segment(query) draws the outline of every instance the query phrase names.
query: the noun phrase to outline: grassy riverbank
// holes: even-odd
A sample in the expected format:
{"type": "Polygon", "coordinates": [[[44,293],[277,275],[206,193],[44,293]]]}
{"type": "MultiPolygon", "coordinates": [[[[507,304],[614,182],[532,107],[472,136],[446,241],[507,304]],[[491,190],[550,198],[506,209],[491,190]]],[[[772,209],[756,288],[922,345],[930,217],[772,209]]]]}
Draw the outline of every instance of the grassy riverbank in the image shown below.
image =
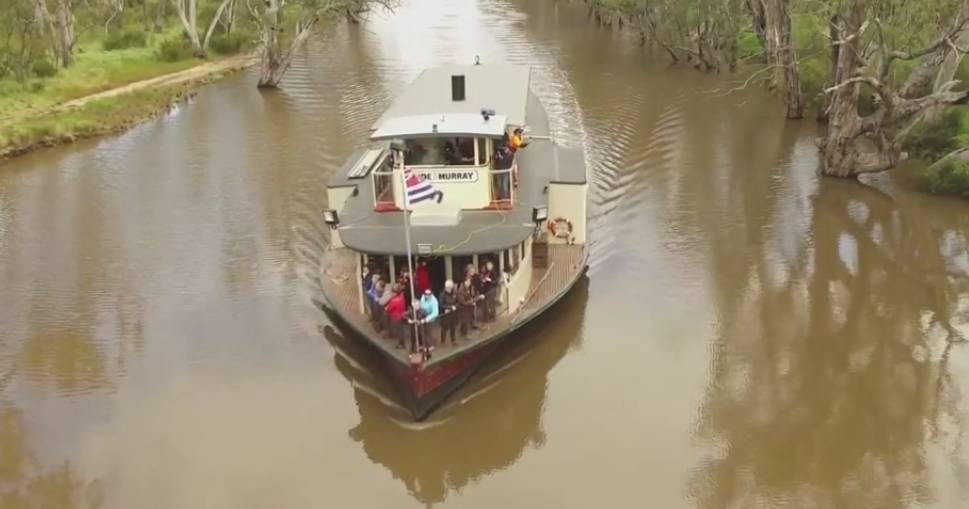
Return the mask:
{"type": "MultiPolygon", "coordinates": [[[[204,61],[192,58],[187,45],[181,38],[178,30],[174,29],[166,33],[141,36],[144,42],[142,46],[107,50],[104,39],[85,42],[78,47],[75,65],[50,76],[38,75],[23,81],[8,79],[0,80],[0,157],[9,157],[41,147],[73,141],[77,139],[121,131],[135,124],[169,110],[172,105],[188,97],[194,87],[248,65],[248,59],[238,56],[224,56],[204,61]]],[[[237,44],[229,49],[239,50],[243,47],[237,44]]]]}
{"type": "Polygon", "coordinates": [[[7,157],[20,154],[37,148],[72,142],[79,139],[121,131],[139,122],[146,120],[170,109],[172,105],[188,97],[192,87],[188,84],[178,84],[145,89],[116,96],[92,100],[79,107],[35,116],[22,117],[14,123],[0,125],[0,157],[7,157]]]}

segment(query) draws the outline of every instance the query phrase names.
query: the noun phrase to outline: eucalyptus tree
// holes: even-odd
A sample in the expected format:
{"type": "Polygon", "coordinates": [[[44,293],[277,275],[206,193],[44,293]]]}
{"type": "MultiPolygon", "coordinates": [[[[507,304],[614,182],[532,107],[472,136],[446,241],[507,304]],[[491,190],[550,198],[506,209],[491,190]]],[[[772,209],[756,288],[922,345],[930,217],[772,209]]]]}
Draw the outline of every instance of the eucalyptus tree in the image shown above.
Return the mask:
{"type": "Polygon", "coordinates": [[[76,41],[74,22],[73,4],[72,0],[34,0],[34,22],[39,32],[46,35],[49,39],[52,51],[63,67],[68,67],[74,64],[74,48],[76,41]],[[50,11],[53,6],[53,13],[50,11]]]}
{"type": "Polygon", "coordinates": [[[750,12],[752,28],[764,49],[765,60],[770,72],[772,86],[782,89],[784,93],[787,118],[795,119],[804,117],[804,105],[800,81],[800,74],[796,50],[794,44],[791,17],[791,7],[795,0],[747,0],[747,6],[750,12]]]}
{"type": "Polygon", "coordinates": [[[704,70],[734,69],[738,59],[738,36],[748,23],[744,12],[745,0],[626,0],[613,7],[625,15],[631,23],[637,24],[643,42],[650,41],[661,48],[675,61],[687,61],[704,70]]]}
{"type": "Polygon", "coordinates": [[[39,30],[35,20],[35,4],[30,0],[12,0],[9,5],[0,10],[0,79],[11,77],[22,81],[28,77],[34,62],[45,55],[50,41],[43,35],[47,29],[39,30]]]}
{"type": "Polygon", "coordinates": [[[931,0],[925,3],[902,0],[832,0],[832,25],[833,85],[825,91],[829,97],[827,134],[819,143],[823,156],[823,172],[828,175],[846,177],[892,169],[902,160],[902,143],[926,112],[964,103],[969,99],[969,93],[953,76],[966,49],[963,45],[969,37],[969,0],[931,0]],[[865,111],[861,98],[864,91],[872,93],[876,101],[872,111],[865,111]],[[914,69],[906,73],[904,67],[914,69]]]}
{"type": "Polygon", "coordinates": [[[217,8],[215,13],[209,23],[204,35],[200,35],[198,24],[199,0],[172,0],[178,14],[179,19],[188,37],[192,47],[193,55],[197,58],[207,58],[209,43],[217,25],[218,25],[224,11],[231,0],[221,0],[217,8]]]}
{"type": "Polygon", "coordinates": [[[387,7],[391,6],[391,0],[247,0],[247,6],[259,29],[260,37],[260,74],[258,88],[277,88],[289,68],[295,51],[304,43],[320,20],[326,17],[343,15],[352,21],[359,21],[359,16],[373,4],[379,4],[387,7]],[[286,26],[293,26],[292,31],[287,31],[286,26]]]}

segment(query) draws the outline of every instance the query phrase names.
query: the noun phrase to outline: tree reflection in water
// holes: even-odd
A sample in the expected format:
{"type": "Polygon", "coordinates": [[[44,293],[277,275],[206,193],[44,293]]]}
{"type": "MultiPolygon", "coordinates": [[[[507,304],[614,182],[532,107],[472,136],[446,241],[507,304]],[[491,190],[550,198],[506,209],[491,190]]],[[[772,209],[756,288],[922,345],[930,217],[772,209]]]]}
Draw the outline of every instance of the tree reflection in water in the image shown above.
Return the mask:
{"type": "Polygon", "coordinates": [[[66,462],[56,467],[48,469],[41,469],[27,443],[27,428],[22,411],[12,406],[0,403],[0,507],[7,509],[24,509],[33,508],[56,509],[93,509],[103,507],[103,491],[98,481],[86,482],[78,478],[70,463],[66,462]]]}
{"type": "MultiPolygon", "coordinates": [[[[690,489],[700,507],[905,507],[934,503],[926,450],[940,447],[965,490],[969,489],[966,455],[958,430],[965,429],[967,405],[957,378],[949,376],[951,357],[969,355],[963,336],[969,326],[969,260],[966,255],[969,216],[925,210],[933,204],[917,196],[893,197],[857,184],[824,181],[808,210],[812,230],[803,249],[786,257],[782,248],[784,229],[765,224],[766,238],[750,243],[742,269],[748,276],[746,286],[724,278],[717,282],[724,324],[711,369],[711,377],[699,424],[699,436],[718,449],[695,477],[690,489]]],[[[732,247],[729,242],[716,248],[713,257],[727,258],[732,247]]]]}
{"type": "Polygon", "coordinates": [[[541,447],[545,441],[542,420],[548,373],[570,349],[578,346],[582,333],[583,311],[587,299],[588,279],[582,278],[570,294],[536,321],[509,338],[511,343],[502,348],[487,365],[425,422],[415,424],[408,415],[388,401],[397,396],[379,362],[369,351],[365,351],[352,335],[344,335],[328,326],[323,333],[336,351],[335,362],[341,373],[354,384],[361,422],[349,431],[350,438],[360,443],[371,460],[388,468],[396,478],[401,480],[415,499],[427,505],[443,502],[451,491],[458,491],[490,474],[506,468],[515,463],[529,447],[541,447]]]}

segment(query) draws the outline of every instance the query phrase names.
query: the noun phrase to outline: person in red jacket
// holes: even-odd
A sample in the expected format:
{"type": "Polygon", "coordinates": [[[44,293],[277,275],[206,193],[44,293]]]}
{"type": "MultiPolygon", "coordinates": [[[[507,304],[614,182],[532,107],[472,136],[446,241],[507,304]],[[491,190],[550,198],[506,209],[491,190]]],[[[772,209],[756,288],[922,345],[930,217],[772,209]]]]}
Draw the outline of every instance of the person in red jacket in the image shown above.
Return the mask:
{"type": "Polygon", "coordinates": [[[397,345],[400,349],[404,347],[404,337],[406,306],[406,301],[405,292],[398,285],[394,285],[394,295],[387,304],[386,309],[389,318],[392,337],[397,339],[397,345]]]}
{"type": "Polygon", "coordinates": [[[416,289],[417,296],[423,295],[428,290],[432,290],[431,280],[426,259],[421,259],[416,270],[416,277],[415,281],[416,289]]]}

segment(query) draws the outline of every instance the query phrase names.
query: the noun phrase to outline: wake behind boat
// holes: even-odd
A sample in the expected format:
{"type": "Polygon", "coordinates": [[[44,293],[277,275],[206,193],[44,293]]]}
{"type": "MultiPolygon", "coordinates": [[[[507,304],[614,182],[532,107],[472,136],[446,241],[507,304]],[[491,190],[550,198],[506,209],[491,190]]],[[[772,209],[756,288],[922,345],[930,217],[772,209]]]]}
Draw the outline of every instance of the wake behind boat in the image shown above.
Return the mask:
{"type": "Polygon", "coordinates": [[[322,260],[322,287],[330,310],[380,352],[414,416],[420,420],[464,382],[502,341],[515,341],[512,333],[560,300],[584,273],[587,257],[586,237],[587,179],[582,150],[558,146],[552,138],[545,109],[529,88],[530,68],[509,65],[449,66],[425,70],[372,126],[371,148],[357,150],[330,180],[325,220],[331,229],[331,243],[322,260]]]}

